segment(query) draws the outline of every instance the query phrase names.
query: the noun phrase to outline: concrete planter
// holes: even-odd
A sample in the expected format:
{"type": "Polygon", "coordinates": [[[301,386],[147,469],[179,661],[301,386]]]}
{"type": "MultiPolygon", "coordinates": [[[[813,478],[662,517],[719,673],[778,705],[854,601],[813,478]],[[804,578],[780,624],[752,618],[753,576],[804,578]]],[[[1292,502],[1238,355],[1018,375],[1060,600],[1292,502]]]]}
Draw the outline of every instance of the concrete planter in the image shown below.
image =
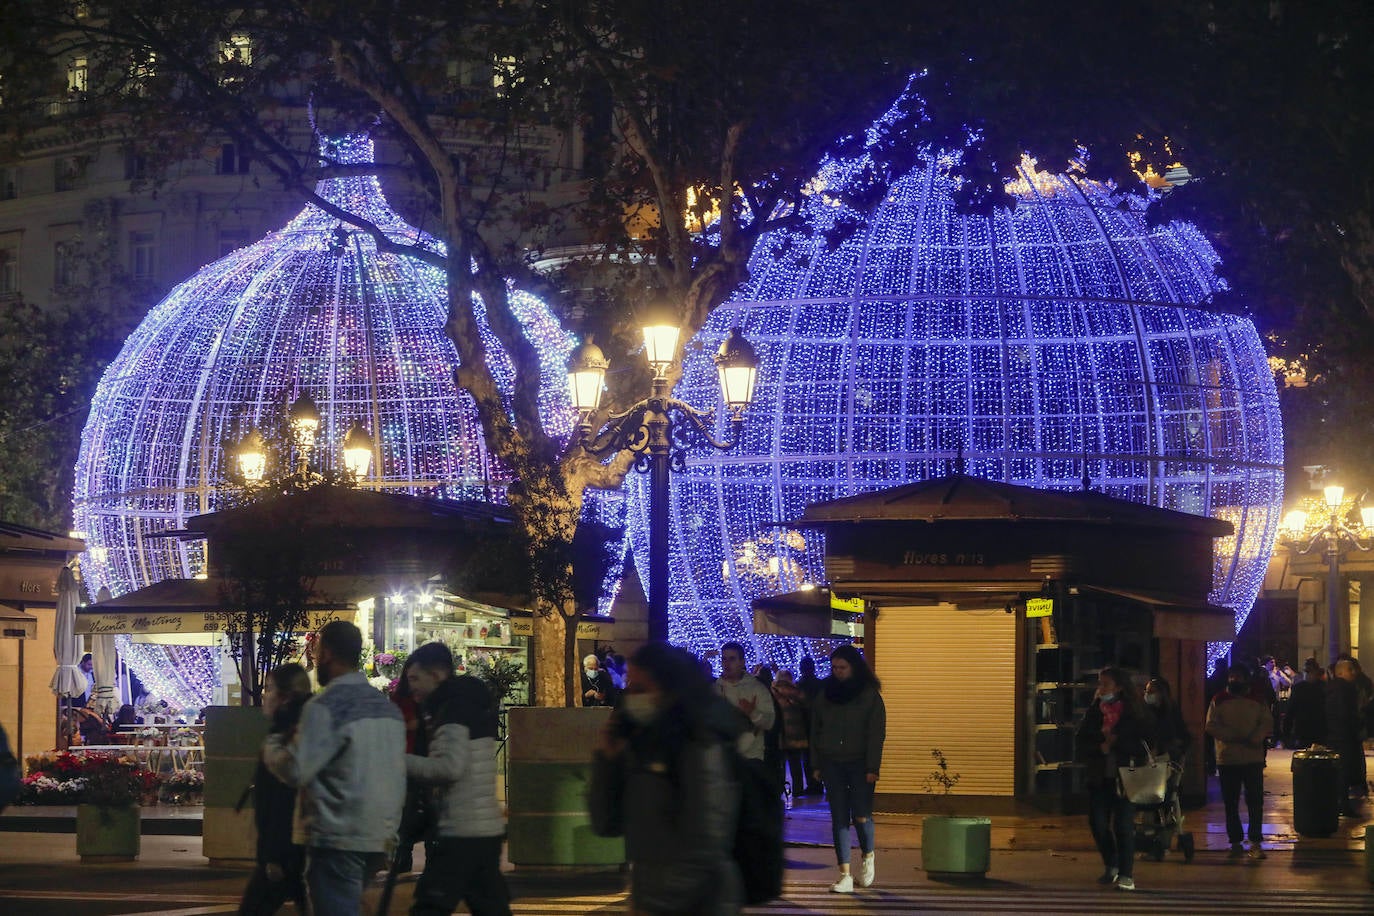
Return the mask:
{"type": "Polygon", "coordinates": [[[141,810],[137,805],[111,806],[81,804],[77,806],[76,825],[76,849],[83,863],[129,862],[134,860],[139,856],[141,840],[141,810]]]}
{"type": "Polygon", "coordinates": [[[508,711],[508,859],[517,866],[535,868],[605,868],[625,863],[623,838],[600,838],[592,832],[587,805],[587,790],[590,782],[592,750],[598,733],[611,713],[608,709],[514,707],[508,711]]]}
{"type": "Polygon", "coordinates": [[[984,817],[953,817],[938,816],[925,818],[922,824],[922,867],[931,877],[983,877],[990,867],[991,820],[984,817]]]}
{"type": "Polygon", "coordinates": [[[247,787],[252,784],[254,773],[269,723],[260,708],[235,706],[211,707],[206,710],[204,787],[203,854],[213,866],[252,867],[256,856],[256,831],[251,795],[241,809],[235,810],[247,787]]]}

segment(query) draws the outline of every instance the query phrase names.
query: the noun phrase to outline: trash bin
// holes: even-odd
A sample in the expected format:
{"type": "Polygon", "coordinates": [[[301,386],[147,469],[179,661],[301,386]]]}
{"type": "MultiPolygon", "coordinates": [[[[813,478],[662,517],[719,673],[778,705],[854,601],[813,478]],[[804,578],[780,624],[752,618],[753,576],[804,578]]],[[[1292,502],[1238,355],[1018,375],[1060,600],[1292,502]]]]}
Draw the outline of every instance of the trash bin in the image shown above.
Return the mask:
{"type": "Polygon", "coordinates": [[[1292,757],[1294,827],[1301,836],[1322,837],[1337,833],[1345,789],[1339,753],[1324,749],[1310,749],[1295,752],[1292,757]]]}

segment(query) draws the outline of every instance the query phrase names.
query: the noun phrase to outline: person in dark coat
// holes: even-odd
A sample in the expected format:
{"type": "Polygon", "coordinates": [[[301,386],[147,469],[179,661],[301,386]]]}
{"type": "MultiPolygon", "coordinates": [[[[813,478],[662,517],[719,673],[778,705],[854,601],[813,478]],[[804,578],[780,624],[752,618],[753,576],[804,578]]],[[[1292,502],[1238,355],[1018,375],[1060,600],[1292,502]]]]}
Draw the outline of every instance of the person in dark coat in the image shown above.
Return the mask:
{"type": "MultiPolygon", "coordinates": [[[[1364,732],[1361,714],[1361,698],[1357,683],[1357,670],[1350,659],[1343,658],[1334,663],[1334,676],[1329,680],[1326,700],[1327,724],[1326,744],[1340,755],[1342,772],[1347,791],[1358,797],[1365,788],[1365,765],[1363,744],[1364,732]]],[[[1346,798],[1342,812],[1347,816],[1358,816],[1354,803],[1346,798]]]]}
{"type": "MultiPolygon", "coordinates": [[[[304,880],[305,850],[292,842],[292,820],[296,805],[296,790],[277,779],[259,758],[252,788],[257,839],[256,863],[240,904],[239,913],[254,916],[272,916],[290,899],[301,913],[307,912],[304,880]]],[[[311,695],[311,682],[306,670],[297,663],[277,667],[269,676],[263,692],[263,713],[271,720],[270,733],[289,736],[294,732],[304,705],[311,695]]]]}
{"type": "Polygon", "coordinates": [[[739,912],[743,893],[741,875],[733,857],[740,789],[736,775],[734,743],[740,732],[736,711],[715,695],[710,681],[696,659],[687,651],[658,642],[643,645],[628,661],[626,691],[600,735],[594,755],[588,806],[594,831],[601,836],[624,836],[626,853],[631,865],[631,896],[634,912],[656,916],[730,916],[739,912]]]}
{"type": "Polygon", "coordinates": [[[1148,751],[1156,747],[1155,725],[1152,717],[1140,699],[1130,679],[1121,669],[1109,667],[1099,671],[1097,691],[1075,736],[1076,760],[1085,766],[1085,781],[1088,789],[1089,823],[1093,838],[1104,864],[1104,873],[1097,879],[1101,884],[1113,884],[1123,891],[1134,891],[1133,868],[1135,853],[1134,807],[1119,790],[1117,767],[1145,763],[1148,751]]]}
{"type": "Polygon", "coordinates": [[[873,821],[873,801],[880,770],[886,734],[886,713],[879,682],[858,649],[848,644],[839,646],[831,655],[831,676],[827,678],[813,708],[810,745],[814,774],[824,781],[831,816],[832,834],[840,875],[830,888],[834,893],[853,893],[856,882],[850,867],[850,824],[854,824],[862,855],[857,882],[859,887],[871,887],[876,875],[875,827],[873,821]]]}
{"type": "MultiPolygon", "coordinates": [[[[799,663],[800,676],[795,683],[803,698],[803,713],[808,737],[810,732],[811,713],[823,682],[816,675],[815,660],[808,656],[803,656],[799,663]]],[[[822,783],[812,775],[815,771],[811,763],[810,751],[808,747],[803,753],[803,768],[806,778],[806,786],[803,794],[809,796],[817,796],[825,794],[822,783]]]]}
{"type": "Polygon", "coordinates": [[[1302,749],[1324,742],[1326,733],[1326,713],[1325,709],[1326,677],[1325,671],[1315,658],[1308,658],[1304,664],[1304,677],[1292,686],[1289,703],[1290,746],[1295,749],[1302,749]]]}
{"type": "Polygon", "coordinates": [[[1181,762],[1191,746],[1192,738],[1177,702],[1173,698],[1169,683],[1163,677],[1154,677],[1147,683],[1143,700],[1153,714],[1156,727],[1156,744],[1160,753],[1167,753],[1174,762],[1181,762]]]}
{"type": "Polygon", "coordinates": [[[602,669],[599,658],[594,654],[589,654],[584,658],[581,682],[582,690],[582,706],[587,707],[615,707],[619,692],[610,673],[602,669]]]}

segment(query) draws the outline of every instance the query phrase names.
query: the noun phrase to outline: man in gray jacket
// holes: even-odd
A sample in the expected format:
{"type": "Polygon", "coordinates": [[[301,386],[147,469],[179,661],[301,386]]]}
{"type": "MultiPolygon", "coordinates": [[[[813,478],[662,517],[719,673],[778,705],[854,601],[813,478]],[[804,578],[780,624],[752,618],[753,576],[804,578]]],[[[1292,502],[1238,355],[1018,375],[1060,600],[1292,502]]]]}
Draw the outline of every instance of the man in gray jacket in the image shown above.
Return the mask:
{"type": "Polygon", "coordinates": [[[359,629],[350,622],[332,621],[319,631],[316,653],[319,683],[325,688],[305,705],[295,735],[270,735],[262,752],[265,766],[284,783],[299,789],[293,841],[307,848],[306,882],[313,911],[321,916],[339,916],[359,912],[365,879],[394,845],[405,794],[405,725],[398,709],[359,672],[362,638],[359,629]]]}
{"type": "Polygon", "coordinates": [[[496,796],[498,715],[496,705],[483,681],[468,675],[456,676],[452,652],[441,642],[419,646],[408,658],[407,677],[412,694],[420,705],[422,721],[415,748],[418,753],[405,755],[405,773],[423,791],[429,818],[425,868],[415,891],[411,916],[436,916],[451,913],[464,901],[474,916],[510,916],[509,894],[500,869],[501,848],[505,832],[504,818],[496,796]]]}

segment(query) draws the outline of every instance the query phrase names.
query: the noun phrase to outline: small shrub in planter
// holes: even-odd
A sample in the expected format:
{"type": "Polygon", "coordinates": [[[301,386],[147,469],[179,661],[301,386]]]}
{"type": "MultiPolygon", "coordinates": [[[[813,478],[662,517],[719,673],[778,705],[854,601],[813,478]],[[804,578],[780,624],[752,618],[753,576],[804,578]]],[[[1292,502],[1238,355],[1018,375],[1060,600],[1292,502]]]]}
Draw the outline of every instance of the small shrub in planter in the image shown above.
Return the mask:
{"type": "Polygon", "coordinates": [[[931,755],[937,766],[925,780],[924,787],[927,793],[938,795],[937,807],[945,814],[927,816],[922,823],[922,865],[927,874],[934,878],[955,877],[982,877],[988,870],[990,863],[990,819],[982,817],[960,817],[953,814],[952,790],[960,779],[960,774],[952,770],[941,749],[933,749],[931,755]]]}

